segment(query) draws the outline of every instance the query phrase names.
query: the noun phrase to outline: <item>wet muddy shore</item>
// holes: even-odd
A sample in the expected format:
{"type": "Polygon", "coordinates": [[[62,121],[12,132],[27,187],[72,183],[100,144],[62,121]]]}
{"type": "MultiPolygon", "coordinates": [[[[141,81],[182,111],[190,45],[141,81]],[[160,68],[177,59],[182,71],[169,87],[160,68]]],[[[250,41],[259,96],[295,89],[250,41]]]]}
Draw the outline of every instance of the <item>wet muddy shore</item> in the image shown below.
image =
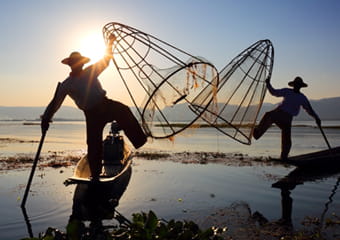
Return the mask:
{"type": "MultiPolygon", "coordinates": [[[[137,150],[133,152],[134,157],[148,160],[169,161],[186,164],[211,164],[209,163],[221,164],[229,166],[271,166],[279,164],[285,164],[279,162],[270,160],[270,158],[260,156],[256,157],[245,154],[239,153],[205,152],[207,151],[197,152],[189,152],[185,151],[179,152],[157,151],[153,150],[149,151],[137,150]]],[[[49,151],[49,152],[41,154],[39,161],[39,167],[52,167],[56,168],[58,167],[75,165],[84,154],[85,153],[76,153],[65,151],[49,151]]],[[[3,171],[17,169],[17,170],[30,167],[36,155],[32,154],[19,153],[14,155],[8,156],[0,155],[0,171],[3,171]]],[[[0,146],[6,146],[15,143],[38,143],[38,141],[10,138],[0,138],[0,146]]]]}
{"type": "MultiPolygon", "coordinates": [[[[263,166],[288,165],[270,159],[265,157],[250,157],[250,156],[238,153],[201,152],[175,152],[175,153],[156,151],[158,152],[146,151],[135,151],[133,154],[134,158],[147,160],[168,161],[185,164],[220,164],[237,167],[248,166],[263,166]]],[[[61,167],[74,166],[85,154],[72,154],[60,151],[61,152],[50,152],[40,155],[38,167],[49,167],[56,168],[61,167]]],[[[17,170],[28,168],[32,166],[35,156],[31,154],[17,154],[13,156],[0,156],[0,171],[17,170]]]]}

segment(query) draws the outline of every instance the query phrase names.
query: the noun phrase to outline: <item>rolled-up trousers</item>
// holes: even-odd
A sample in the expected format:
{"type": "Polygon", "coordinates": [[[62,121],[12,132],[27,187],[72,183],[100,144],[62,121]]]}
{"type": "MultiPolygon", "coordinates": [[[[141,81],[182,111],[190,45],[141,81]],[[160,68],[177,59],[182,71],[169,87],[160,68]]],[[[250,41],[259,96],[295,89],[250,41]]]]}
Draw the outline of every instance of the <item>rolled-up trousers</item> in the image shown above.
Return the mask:
{"type": "Polygon", "coordinates": [[[100,175],[102,167],[103,151],[103,130],[106,124],[115,120],[116,120],[120,127],[124,132],[124,133],[136,149],[146,144],[147,138],[140,126],[137,120],[134,116],[129,107],[117,101],[114,101],[104,97],[104,100],[93,108],[89,110],[84,111],[86,119],[87,142],[88,150],[88,159],[92,178],[96,178],[100,175]]]}
{"type": "Polygon", "coordinates": [[[265,113],[258,126],[254,129],[254,133],[253,135],[255,139],[258,139],[267,131],[270,126],[274,123],[281,129],[281,156],[282,160],[287,158],[291,148],[292,143],[291,140],[291,128],[293,116],[288,113],[281,110],[281,109],[277,108],[272,111],[265,113]]]}

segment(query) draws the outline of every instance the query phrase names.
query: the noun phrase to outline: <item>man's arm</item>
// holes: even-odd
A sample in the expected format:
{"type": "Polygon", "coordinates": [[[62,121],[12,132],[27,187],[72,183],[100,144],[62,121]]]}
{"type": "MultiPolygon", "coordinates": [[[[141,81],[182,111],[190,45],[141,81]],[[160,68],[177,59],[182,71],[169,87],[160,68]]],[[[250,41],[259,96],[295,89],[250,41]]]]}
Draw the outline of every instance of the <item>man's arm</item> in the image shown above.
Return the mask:
{"type": "Polygon", "coordinates": [[[113,58],[112,47],[113,43],[116,39],[116,37],[112,34],[111,34],[109,42],[106,49],[104,57],[96,63],[92,65],[92,67],[94,70],[93,74],[96,74],[97,76],[106,69],[106,67],[109,65],[109,61],[113,58]]]}
{"type": "Polygon", "coordinates": [[[284,90],[282,89],[274,89],[271,84],[270,81],[270,80],[268,77],[265,82],[266,82],[266,86],[271,95],[278,97],[280,97],[284,96],[284,90]]]}
{"type": "Polygon", "coordinates": [[[313,109],[309,101],[308,100],[307,98],[306,101],[302,106],[308,114],[314,118],[317,124],[317,125],[321,126],[321,121],[319,117],[313,109]]]}
{"type": "Polygon", "coordinates": [[[66,92],[62,89],[62,86],[60,82],[59,82],[56,89],[53,99],[50,102],[45,110],[44,114],[41,117],[41,128],[43,133],[47,131],[49,127],[49,123],[50,123],[53,116],[58,109],[59,109],[63,102],[66,96],[66,92]]]}

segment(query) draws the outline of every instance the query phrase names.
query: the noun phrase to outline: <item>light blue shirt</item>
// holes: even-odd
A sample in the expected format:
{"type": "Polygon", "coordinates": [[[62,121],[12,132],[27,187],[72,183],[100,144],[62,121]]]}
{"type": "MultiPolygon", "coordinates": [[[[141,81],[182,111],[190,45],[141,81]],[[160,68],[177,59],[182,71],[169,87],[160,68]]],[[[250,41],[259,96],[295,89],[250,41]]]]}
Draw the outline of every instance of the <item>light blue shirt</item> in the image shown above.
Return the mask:
{"type": "Polygon", "coordinates": [[[293,116],[297,116],[298,115],[301,108],[301,107],[304,108],[307,113],[315,118],[318,118],[318,116],[314,111],[311,106],[306,96],[300,92],[295,92],[293,89],[289,88],[278,89],[274,89],[270,83],[269,84],[268,82],[267,87],[270,93],[274,96],[279,97],[283,97],[283,101],[280,103],[278,108],[288,113],[293,116]]]}

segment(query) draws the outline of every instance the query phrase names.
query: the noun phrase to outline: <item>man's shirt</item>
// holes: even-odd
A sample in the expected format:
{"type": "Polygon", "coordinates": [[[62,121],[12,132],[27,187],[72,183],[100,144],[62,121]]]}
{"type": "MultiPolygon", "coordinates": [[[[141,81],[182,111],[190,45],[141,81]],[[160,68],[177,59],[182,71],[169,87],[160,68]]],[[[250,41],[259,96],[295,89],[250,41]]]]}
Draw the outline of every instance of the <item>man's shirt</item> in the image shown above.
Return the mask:
{"type": "Polygon", "coordinates": [[[50,120],[54,114],[61,106],[66,96],[69,95],[73,99],[79,109],[88,110],[92,108],[98,104],[105,98],[106,92],[102,87],[97,77],[105,70],[108,65],[108,59],[104,58],[103,59],[92,65],[84,69],[78,76],[74,76],[71,72],[69,77],[59,84],[56,92],[54,97],[47,107],[42,117],[42,118],[50,120]]]}
{"type": "Polygon", "coordinates": [[[279,108],[285,112],[286,112],[293,116],[297,116],[299,113],[301,107],[305,109],[307,113],[314,117],[318,117],[317,115],[312,108],[306,96],[300,92],[295,92],[292,88],[275,89],[272,87],[270,83],[269,84],[268,82],[267,87],[270,93],[274,96],[279,97],[283,97],[283,101],[279,104],[279,108]]]}

